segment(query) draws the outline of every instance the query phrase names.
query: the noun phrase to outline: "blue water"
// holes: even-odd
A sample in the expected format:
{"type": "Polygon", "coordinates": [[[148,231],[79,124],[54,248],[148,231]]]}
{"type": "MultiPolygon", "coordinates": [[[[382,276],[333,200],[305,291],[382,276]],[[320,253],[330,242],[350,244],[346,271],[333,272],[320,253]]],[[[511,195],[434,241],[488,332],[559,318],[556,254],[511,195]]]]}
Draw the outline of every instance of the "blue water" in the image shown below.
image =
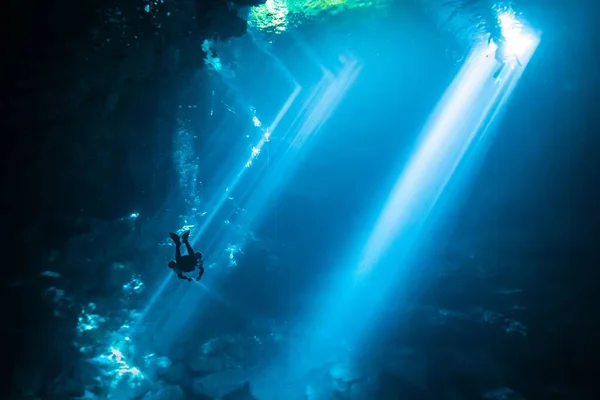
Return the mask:
{"type": "MultiPolygon", "coordinates": [[[[598,104],[593,94],[600,83],[597,54],[590,50],[593,21],[576,5],[544,5],[534,1],[518,3],[420,1],[322,14],[277,34],[252,27],[239,38],[196,40],[191,48],[172,51],[164,38],[155,99],[144,93],[143,79],[133,84],[155,111],[122,92],[102,100],[108,114],[89,118],[119,119],[137,127],[105,161],[88,161],[88,166],[113,165],[132,179],[107,177],[103,198],[85,191],[95,179],[73,168],[82,183],[68,188],[64,203],[81,203],[81,231],[72,231],[48,249],[29,276],[16,276],[6,284],[27,305],[35,292],[45,306],[27,306],[10,334],[32,343],[17,356],[8,399],[255,399],[264,400],[391,399],[591,399],[595,391],[590,365],[594,338],[598,217],[592,192],[599,179],[591,119],[598,104]],[[176,257],[169,232],[188,232],[193,249],[203,254],[204,275],[200,281],[180,279],[166,265],[176,257]],[[488,40],[491,32],[502,33],[510,56],[495,60],[497,43],[488,40]],[[101,210],[113,198],[111,214],[101,210]],[[201,66],[184,69],[190,59],[201,66]]],[[[169,3],[147,3],[136,11],[161,29],[174,29],[169,3]]]]}

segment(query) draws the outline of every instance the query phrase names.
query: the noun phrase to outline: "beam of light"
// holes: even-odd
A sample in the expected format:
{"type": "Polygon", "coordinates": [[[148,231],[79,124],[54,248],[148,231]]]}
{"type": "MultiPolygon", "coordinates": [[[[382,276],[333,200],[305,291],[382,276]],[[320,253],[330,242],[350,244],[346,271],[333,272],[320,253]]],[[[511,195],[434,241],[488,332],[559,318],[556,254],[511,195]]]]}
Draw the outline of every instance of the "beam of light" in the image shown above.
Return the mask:
{"type": "MultiPolygon", "coordinates": [[[[259,156],[265,144],[271,142],[272,133],[276,128],[284,116],[288,111],[295,100],[300,93],[301,88],[298,85],[292,94],[284,104],[269,127],[264,130],[260,139],[256,145],[252,147],[250,155],[244,166],[245,168],[240,171],[238,175],[240,175],[244,173],[246,169],[252,166],[252,162],[259,156]]],[[[285,134],[283,138],[285,141],[285,134]]]]}
{"type": "MultiPolygon", "coordinates": [[[[257,49],[268,55],[273,63],[277,66],[293,85],[294,88],[278,112],[272,123],[264,130],[260,130],[261,133],[255,145],[251,147],[251,153],[242,165],[234,168],[231,177],[226,179],[230,183],[223,188],[220,196],[207,205],[207,209],[212,210],[207,215],[199,229],[195,234],[192,244],[195,245],[198,239],[210,225],[223,206],[231,197],[233,192],[236,188],[249,167],[251,167],[254,160],[260,153],[264,145],[270,141],[273,134],[280,122],[288,112],[302,91],[302,88],[296,81],[289,70],[281,60],[256,42],[254,42],[257,49]]],[[[262,128],[262,123],[255,114],[252,119],[253,125],[257,128],[262,128]]],[[[233,85],[230,79],[223,76],[217,75],[229,86],[239,92],[233,85]]]]}
{"type": "MultiPolygon", "coordinates": [[[[205,208],[210,211],[203,216],[202,223],[197,227],[191,240],[192,247],[196,245],[199,239],[205,232],[212,223],[230,197],[232,192],[240,182],[247,168],[247,161],[242,161],[240,166],[233,169],[232,177],[228,178],[228,184],[215,196],[209,201],[205,208]]],[[[155,304],[174,277],[173,272],[169,271],[148,302],[142,313],[142,319],[147,315],[150,310],[155,304]]],[[[272,126],[276,127],[276,125],[281,119],[283,114],[285,114],[296,99],[301,91],[301,87],[296,86],[278,113],[272,126]]],[[[264,143],[265,137],[263,134],[253,148],[261,148],[264,143]]],[[[270,137],[274,129],[269,128],[267,137],[270,137]]]]}
{"type": "Polygon", "coordinates": [[[482,160],[493,136],[490,128],[502,110],[537,45],[536,40],[522,55],[522,68],[505,68],[498,81],[492,78],[498,63],[485,56],[488,45],[480,45],[474,48],[461,70],[438,104],[421,134],[411,157],[402,167],[397,180],[392,186],[388,197],[383,203],[370,233],[366,238],[357,238],[341,261],[339,278],[323,295],[314,297],[314,311],[301,326],[312,331],[289,350],[287,376],[298,377],[338,356],[340,343],[355,350],[364,343],[393,287],[395,303],[404,298],[411,285],[409,263],[417,256],[415,251],[424,239],[427,218],[435,207],[441,207],[440,199],[446,199],[449,183],[454,191],[463,186],[473,167],[482,160]]]}
{"type": "MultiPolygon", "coordinates": [[[[211,210],[201,215],[203,221],[194,232],[191,241],[192,246],[196,245],[199,239],[211,225],[226,203],[232,199],[232,193],[238,185],[255,158],[259,154],[254,154],[255,150],[260,152],[265,143],[269,142],[275,130],[280,122],[287,113],[300,94],[302,90],[301,86],[296,82],[289,70],[281,60],[261,46],[254,42],[257,48],[267,54],[274,63],[290,81],[293,85],[293,90],[286,100],[273,121],[270,125],[260,136],[256,145],[252,146],[253,151],[241,166],[232,166],[228,175],[224,180],[227,184],[220,189],[219,193],[210,200],[204,209],[211,210]]],[[[174,277],[170,270],[151,297],[141,314],[141,320],[143,320],[151,309],[156,303],[174,277]]],[[[221,78],[231,88],[233,84],[229,75],[221,75],[222,68],[214,68],[217,77],[221,78]]],[[[212,42],[205,40],[203,43],[203,50],[208,57],[212,57],[212,50],[210,49],[212,42]]],[[[261,128],[262,124],[254,114],[252,121],[255,128],[261,128]]],[[[212,248],[215,243],[210,243],[207,247],[212,248]]],[[[179,170],[183,171],[186,166],[180,166],[179,170]]],[[[205,257],[210,253],[205,251],[205,257]]],[[[214,98],[214,89],[211,94],[214,98]]],[[[211,116],[213,112],[211,106],[211,116]]],[[[193,226],[185,228],[193,228],[193,226]]]]}
{"type": "MultiPolygon", "coordinates": [[[[523,36],[521,28],[511,31],[508,22],[503,26],[508,40],[527,44],[518,49],[522,67],[512,66],[505,68],[497,80],[490,79],[490,73],[499,67],[492,59],[481,56],[489,50],[482,45],[476,47],[461,71],[445,94],[424,130],[413,154],[394,186],[383,208],[367,241],[354,274],[356,280],[369,279],[375,268],[382,268],[378,273],[384,279],[375,281],[391,283],[396,280],[405,278],[400,275],[402,268],[386,266],[386,260],[381,264],[382,257],[391,251],[398,260],[409,259],[414,246],[421,240],[420,234],[428,216],[439,201],[452,179],[454,191],[474,171],[463,166],[473,166],[481,161],[492,140],[490,128],[506,103],[537,46],[538,41],[533,35],[523,36]],[[461,176],[454,175],[460,165],[461,176]]],[[[379,287],[378,292],[383,300],[384,287],[379,287]]]]}
{"type": "Polygon", "coordinates": [[[299,109],[294,111],[297,115],[294,120],[290,123],[283,134],[277,135],[275,143],[271,141],[272,133],[276,128],[293,103],[291,99],[286,102],[271,124],[263,130],[262,136],[258,143],[250,149],[250,153],[245,164],[246,169],[241,169],[238,175],[247,174],[249,168],[255,169],[252,174],[250,180],[246,181],[244,186],[245,190],[228,199],[233,200],[237,199],[243,205],[245,224],[245,229],[249,229],[259,221],[261,216],[269,209],[268,205],[275,200],[283,187],[285,182],[300,163],[302,156],[309,150],[312,139],[334,110],[346,91],[354,80],[360,69],[356,67],[358,62],[354,61],[348,63],[345,70],[336,77],[330,72],[324,69],[322,78],[299,109]],[[264,147],[268,146],[266,150],[268,161],[256,164],[255,160],[262,156],[264,147]]]}
{"type": "Polygon", "coordinates": [[[346,63],[338,75],[334,76],[331,72],[323,69],[323,77],[317,86],[305,102],[297,116],[290,126],[286,135],[289,139],[285,151],[278,151],[279,156],[274,158],[268,170],[268,177],[255,184],[257,189],[253,191],[253,195],[248,197],[247,204],[250,211],[252,220],[259,220],[262,216],[270,211],[270,205],[281,192],[287,179],[292,175],[301,162],[302,158],[307,152],[312,144],[312,140],[337,108],[341,100],[355,81],[361,70],[361,65],[354,59],[346,63]]]}
{"type": "Polygon", "coordinates": [[[243,160],[238,167],[234,170],[233,177],[223,191],[221,195],[217,197],[214,201],[206,207],[211,210],[207,215],[197,232],[196,231],[192,242],[194,246],[198,240],[212,222],[225,202],[229,199],[247,171],[249,166],[248,163],[256,157],[252,155],[257,151],[260,152],[267,138],[270,139],[277,124],[293,103],[301,92],[301,86],[296,86],[278,113],[273,123],[265,132],[261,134],[256,144],[252,146],[250,154],[247,159],[243,160]]]}
{"type": "MultiPolygon", "coordinates": [[[[301,92],[301,88],[297,85],[270,125],[266,129],[255,114],[252,118],[253,127],[261,134],[256,144],[249,149],[249,155],[245,162],[240,164],[224,190],[209,203],[206,209],[210,210],[203,218],[201,224],[193,229],[191,242],[194,246],[198,239],[215,221],[220,209],[229,201],[234,201],[246,210],[253,210],[246,214],[246,229],[266,212],[265,207],[270,200],[280,192],[285,180],[297,166],[303,153],[307,151],[310,140],[329,117],[358,74],[357,61],[347,62],[347,68],[337,77],[323,69],[323,78],[298,112],[298,116],[286,127],[280,136],[274,132],[294,103],[301,92]],[[267,143],[273,162],[253,165],[267,143]],[[236,188],[251,169],[251,182],[246,178],[240,187],[244,193],[236,195],[236,188]],[[272,142],[274,136],[277,140],[272,142]]],[[[200,304],[205,291],[191,290],[197,284],[193,283],[185,288],[178,287],[169,297],[176,296],[177,312],[159,317],[161,336],[167,341],[183,328],[193,313],[197,313],[198,309],[190,305],[200,304]]],[[[213,252],[222,253],[218,244],[239,248],[239,244],[231,244],[231,233],[224,232],[212,236],[209,244],[202,249],[205,255],[205,260],[210,259],[213,252]]],[[[142,313],[143,319],[152,307],[161,297],[173,279],[173,275],[169,272],[142,313]]],[[[209,272],[214,286],[219,278],[216,269],[209,272]]],[[[283,63],[276,63],[283,69],[287,76],[291,75],[283,63]]],[[[267,53],[271,58],[276,56],[267,53]]]]}
{"type": "MultiPolygon", "coordinates": [[[[212,222],[222,207],[228,200],[232,198],[233,193],[247,172],[253,161],[260,153],[265,143],[269,142],[277,126],[285,114],[286,114],[301,92],[301,86],[296,86],[283,105],[277,114],[272,124],[264,130],[261,129],[258,139],[254,146],[251,146],[250,153],[246,158],[241,160],[237,167],[233,169],[232,177],[229,180],[229,184],[222,190],[222,194],[214,199],[207,205],[207,209],[211,210],[204,219],[203,223],[195,234],[193,244],[195,244],[212,222]]],[[[262,127],[262,122],[260,128],[262,127]]]]}
{"type": "MultiPolygon", "coordinates": [[[[248,161],[253,161],[268,142],[273,155],[270,164],[260,163],[261,168],[253,173],[254,179],[239,187],[243,191],[237,196],[230,190],[216,204],[222,204],[228,199],[240,198],[244,209],[247,210],[246,217],[247,228],[257,224],[268,210],[270,205],[280,193],[286,181],[299,165],[316,134],[331,115],[356,78],[360,70],[356,60],[348,63],[337,77],[325,70],[322,79],[303,104],[295,118],[283,134],[278,135],[278,140],[274,142],[270,140],[272,134],[300,91],[294,94],[283,106],[271,125],[265,129],[258,143],[250,149],[249,160],[240,166],[235,179],[235,184],[253,168],[259,164],[248,166],[248,161]]],[[[187,305],[179,308],[176,314],[167,317],[161,321],[162,330],[171,333],[166,335],[166,342],[184,327],[192,314],[196,315],[204,310],[189,305],[203,304],[200,297],[206,295],[205,291],[180,289],[177,293],[179,303],[187,305]]],[[[212,249],[218,252],[229,238],[221,237],[215,245],[204,248],[209,259],[212,249]]],[[[212,219],[206,219],[204,224],[209,224],[212,219]]],[[[203,232],[204,227],[200,227],[198,231],[203,232]]],[[[213,285],[218,277],[213,277],[213,285]]],[[[173,279],[170,275],[167,280],[173,279]]]]}
{"type": "Polygon", "coordinates": [[[501,29],[502,34],[506,41],[506,53],[510,56],[514,56],[519,58],[524,56],[531,52],[532,48],[537,47],[536,36],[526,30],[526,28],[523,23],[516,18],[513,12],[503,12],[498,15],[498,19],[501,29]]]}
{"type": "Polygon", "coordinates": [[[477,100],[483,88],[490,84],[490,76],[494,66],[493,62],[482,63],[481,51],[475,51],[468,60],[465,66],[444,96],[424,130],[413,154],[392,190],[365,246],[365,250],[357,270],[357,276],[368,274],[381,257],[388,249],[392,241],[401,229],[424,220],[436,202],[480,127],[478,115],[485,114],[490,102],[477,100]],[[473,109],[481,108],[481,111],[473,115],[473,109]]]}

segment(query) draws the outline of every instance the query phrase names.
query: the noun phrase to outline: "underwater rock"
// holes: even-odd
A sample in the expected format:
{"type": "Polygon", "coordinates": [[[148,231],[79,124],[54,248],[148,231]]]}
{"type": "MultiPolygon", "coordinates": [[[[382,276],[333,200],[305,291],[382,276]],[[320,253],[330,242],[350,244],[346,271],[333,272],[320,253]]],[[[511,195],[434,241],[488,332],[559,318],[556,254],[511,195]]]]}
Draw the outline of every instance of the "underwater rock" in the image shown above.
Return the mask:
{"type": "Polygon", "coordinates": [[[188,365],[191,371],[198,373],[207,373],[216,372],[236,367],[238,365],[233,358],[226,353],[228,349],[234,341],[233,337],[227,336],[216,338],[210,340],[205,343],[192,355],[188,361],[188,365]]]}
{"type": "Polygon", "coordinates": [[[44,383],[44,369],[42,365],[34,364],[34,367],[29,369],[28,371],[18,370],[13,374],[12,378],[13,384],[16,390],[26,396],[34,396],[34,394],[40,391],[44,383]]]}
{"type": "Polygon", "coordinates": [[[145,357],[144,364],[144,371],[145,375],[149,377],[149,379],[154,380],[165,376],[172,364],[171,360],[165,356],[157,357],[153,354],[145,357]]]}
{"type": "Polygon", "coordinates": [[[397,373],[383,370],[379,373],[377,385],[373,398],[390,400],[395,399],[427,400],[433,397],[424,389],[419,387],[411,382],[406,380],[403,376],[397,373]]]}
{"type": "Polygon", "coordinates": [[[348,398],[343,394],[345,393],[334,390],[331,384],[331,382],[326,379],[319,379],[315,380],[312,380],[310,384],[306,385],[304,392],[304,399],[309,400],[326,400],[334,398],[338,398],[343,399],[348,398]]]}
{"type": "Polygon", "coordinates": [[[210,373],[217,372],[229,369],[237,366],[237,363],[227,355],[223,354],[224,355],[217,355],[208,357],[202,356],[197,357],[192,359],[188,361],[188,365],[191,371],[198,373],[210,373]]]}
{"type": "Polygon", "coordinates": [[[231,345],[235,340],[232,336],[228,335],[224,335],[219,337],[213,338],[202,344],[200,351],[205,355],[210,355],[222,353],[226,351],[231,345]]]}
{"type": "Polygon", "coordinates": [[[162,377],[169,373],[168,372],[172,365],[171,361],[168,357],[164,356],[162,357],[158,357],[156,360],[156,372],[157,376],[162,377]]]}
{"type": "Polygon", "coordinates": [[[330,367],[329,372],[329,376],[331,377],[333,389],[337,392],[342,393],[349,392],[351,388],[354,383],[360,380],[360,374],[357,367],[353,365],[344,363],[337,363],[330,367]]]}
{"type": "Polygon", "coordinates": [[[65,398],[82,397],[84,396],[86,391],[84,385],[81,381],[74,379],[69,379],[64,381],[61,386],[65,398]]]}
{"type": "Polygon", "coordinates": [[[361,381],[362,377],[357,366],[350,363],[343,362],[339,362],[331,365],[315,369],[309,372],[305,377],[300,379],[298,383],[305,382],[304,387],[304,395],[306,400],[326,400],[334,398],[347,400],[352,399],[360,400],[365,398],[365,388],[359,385],[361,381]]]}
{"type": "Polygon", "coordinates": [[[99,220],[90,221],[90,232],[72,237],[69,241],[66,250],[57,257],[57,265],[80,266],[82,260],[94,264],[101,263],[114,256],[125,247],[131,243],[136,227],[135,221],[125,217],[108,222],[99,220]]]}
{"type": "Polygon", "coordinates": [[[164,380],[169,383],[175,383],[180,384],[186,381],[187,377],[186,368],[183,362],[174,362],[167,370],[164,376],[164,380]]]}
{"type": "Polygon", "coordinates": [[[120,379],[116,382],[114,387],[110,389],[107,398],[116,400],[140,398],[150,391],[152,384],[149,379],[141,378],[127,377],[120,379]]]}
{"type": "Polygon", "coordinates": [[[192,390],[194,394],[207,396],[211,398],[218,399],[244,388],[248,383],[252,375],[252,371],[248,369],[238,368],[210,374],[201,378],[196,378],[193,383],[192,390]]]}
{"type": "Polygon", "coordinates": [[[250,388],[250,384],[251,383],[247,382],[243,385],[243,387],[223,397],[222,400],[257,400],[257,398],[253,396],[250,388]]]}
{"type": "Polygon", "coordinates": [[[264,347],[270,343],[264,343],[262,339],[257,336],[241,336],[236,338],[235,342],[228,346],[225,353],[234,360],[236,360],[238,365],[249,366],[258,364],[264,355],[264,347]]]}
{"type": "Polygon", "coordinates": [[[185,361],[185,360],[188,355],[187,349],[188,348],[183,345],[175,347],[169,350],[169,356],[172,361],[185,361]]]}
{"type": "Polygon", "coordinates": [[[361,400],[370,397],[373,387],[369,383],[364,380],[360,380],[352,384],[349,389],[345,394],[344,398],[348,400],[361,400]]]}
{"type": "Polygon", "coordinates": [[[174,385],[167,385],[151,391],[145,394],[142,398],[142,400],[185,400],[185,395],[183,390],[180,386],[174,385]]]}

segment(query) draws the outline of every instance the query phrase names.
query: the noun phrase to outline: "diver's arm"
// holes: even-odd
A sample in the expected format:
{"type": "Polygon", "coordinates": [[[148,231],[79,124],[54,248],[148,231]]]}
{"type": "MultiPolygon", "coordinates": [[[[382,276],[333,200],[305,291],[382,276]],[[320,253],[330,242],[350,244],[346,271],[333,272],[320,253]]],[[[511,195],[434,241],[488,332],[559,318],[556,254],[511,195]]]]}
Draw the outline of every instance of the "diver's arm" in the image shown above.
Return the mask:
{"type": "Polygon", "coordinates": [[[199,273],[197,277],[196,276],[196,281],[200,281],[200,280],[202,277],[204,273],[204,268],[203,266],[199,266],[199,273]]]}

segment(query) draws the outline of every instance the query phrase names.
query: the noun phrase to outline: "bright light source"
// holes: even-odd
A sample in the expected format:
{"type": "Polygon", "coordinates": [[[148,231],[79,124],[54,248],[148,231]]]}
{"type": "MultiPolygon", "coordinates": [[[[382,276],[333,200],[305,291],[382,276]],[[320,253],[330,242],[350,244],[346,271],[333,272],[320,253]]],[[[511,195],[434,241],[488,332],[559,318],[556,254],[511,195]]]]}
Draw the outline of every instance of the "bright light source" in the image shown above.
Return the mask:
{"type": "Polygon", "coordinates": [[[499,15],[498,19],[501,27],[502,34],[506,42],[505,51],[506,56],[519,58],[527,52],[531,51],[535,44],[534,35],[527,33],[524,29],[524,24],[515,18],[514,14],[506,12],[499,15]]]}

